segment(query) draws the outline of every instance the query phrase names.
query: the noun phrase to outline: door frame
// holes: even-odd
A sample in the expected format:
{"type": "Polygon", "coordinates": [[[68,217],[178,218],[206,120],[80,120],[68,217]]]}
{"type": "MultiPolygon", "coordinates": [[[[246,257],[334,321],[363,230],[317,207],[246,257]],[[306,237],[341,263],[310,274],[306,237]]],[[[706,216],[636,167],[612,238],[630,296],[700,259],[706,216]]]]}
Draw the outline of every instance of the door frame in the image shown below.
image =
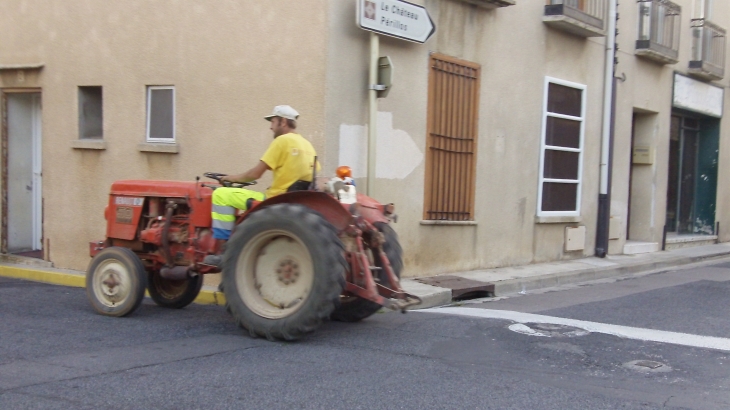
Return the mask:
{"type": "MultiPolygon", "coordinates": [[[[0,141],[0,153],[2,164],[0,169],[2,188],[0,197],[1,207],[1,223],[2,235],[0,235],[0,253],[8,253],[8,172],[8,149],[9,145],[8,116],[8,94],[33,93],[40,94],[41,98],[39,102],[42,111],[42,90],[38,87],[30,87],[28,88],[0,88],[0,114],[1,118],[0,141]]],[[[34,155],[33,163],[39,168],[33,167],[34,197],[34,222],[41,225],[33,228],[33,235],[34,243],[39,244],[42,250],[43,232],[42,179],[42,118],[37,118],[37,123],[39,128],[38,137],[41,141],[33,141],[34,155]]]]}

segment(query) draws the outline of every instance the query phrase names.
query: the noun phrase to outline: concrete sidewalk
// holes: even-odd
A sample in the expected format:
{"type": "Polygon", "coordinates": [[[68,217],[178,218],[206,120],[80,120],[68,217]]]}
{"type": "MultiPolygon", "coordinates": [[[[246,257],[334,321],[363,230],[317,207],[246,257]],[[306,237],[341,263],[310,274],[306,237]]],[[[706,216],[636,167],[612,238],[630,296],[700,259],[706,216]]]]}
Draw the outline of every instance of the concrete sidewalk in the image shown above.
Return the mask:
{"type": "Polygon", "coordinates": [[[418,309],[444,305],[452,302],[452,289],[426,284],[422,282],[432,282],[446,276],[465,279],[471,284],[493,285],[493,296],[503,296],[528,291],[615,277],[619,277],[662,270],[698,262],[726,257],[730,257],[730,243],[717,244],[635,255],[614,255],[603,258],[592,257],[580,259],[539,264],[451,273],[428,278],[411,278],[401,280],[404,289],[421,297],[424,303],[418,309]]]}
{"type": "MultiPolygon", "coordinates": [[[[423,278],[406,278],[402,280],[402,285],[406,291],[422,298],[423,302],[417,309],[446,305],[451,303],[456,293],[451,288],[431,285],[426,283],[444,282],[449,283],[461,282],[490,289],[494,296],[503,296],[522,292],[596,280],[661,270],[708,260],[730,257],[730,243],[717,244],[635,255],[619,255],[609,256],[603,259],[594,257],[565,261],[472,271],[451,273],[423,278]]],[[[23,279],[66,286],[85,287],[85,272],[52,268],[50,263],[36,259],[19,257],[11,255],[0,255],[0,276],[23,279]]],[[[195,303],[225,305],[225,296],[214,287],[204,286],[195,303]]]]}

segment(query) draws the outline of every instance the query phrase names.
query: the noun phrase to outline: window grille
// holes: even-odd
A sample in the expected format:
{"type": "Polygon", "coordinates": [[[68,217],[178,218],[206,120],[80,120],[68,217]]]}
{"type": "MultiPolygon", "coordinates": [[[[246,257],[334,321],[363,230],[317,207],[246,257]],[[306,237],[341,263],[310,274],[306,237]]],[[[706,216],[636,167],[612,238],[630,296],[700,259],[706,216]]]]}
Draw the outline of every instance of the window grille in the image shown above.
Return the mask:
{"type": "Polygon", "coordinates": [[[657,59],[672,63],[677,63],[680,40],[681,20],[681,6],[667,0],[639,0],[639,34],[636,46],[639,55],[645,55],[649,57],[655,57],[651,54],[658,54],[657,59]]]}
{"type": "Polygon", "coordinates": [[[692,43],[692,59],[690,62],[690,72],[694,69],[698,69],[702,71],[706,71],[711,79],[722,79],[724,76],[725,60],[726,38],[726,30],[723,28],[705,19],[694,19],[691,21],[693,42],[692,43]]]}

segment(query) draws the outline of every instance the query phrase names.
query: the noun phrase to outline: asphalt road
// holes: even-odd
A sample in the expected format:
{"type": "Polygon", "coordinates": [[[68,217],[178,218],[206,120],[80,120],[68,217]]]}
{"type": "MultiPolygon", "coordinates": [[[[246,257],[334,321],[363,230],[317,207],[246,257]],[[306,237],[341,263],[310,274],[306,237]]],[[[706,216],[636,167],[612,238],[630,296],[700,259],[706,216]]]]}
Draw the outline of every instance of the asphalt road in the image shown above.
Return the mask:
{"type": "Polygon", "coordinates": [[[237,327],[223,307],[193,305],[181,310],[161,309],[148,300],[129,318],[107,318],[94,313],[82,289],[0,278],[0,409],[419,409],[648,409],[663,408],[730,409],[730,263],[726,263],[517,296],[498,300],[490,299],[464,303],[462,309],[378,314],[358,324],[327,323],[308,339],[294,343],[275,343],[251,338],[237,327]],[[547,323],[538,324],[525,320],[494,319],[501,314],[548,316],[547,323]],[[595,328],[593,332],[548,323],[560,319],[580,320],[595,328]],[[698,347],[692,335],[712,336],[720,348],[698,347]],[[621,338],[601,329],[606,323],[629,332],[621,338]],[[654,335],[669,335],[673,343],[651,341],[654,335]],[[646,361],[634,367],[633,361],[646,361]],[[463,312],[482,317],[463,316],[463,312]]]}

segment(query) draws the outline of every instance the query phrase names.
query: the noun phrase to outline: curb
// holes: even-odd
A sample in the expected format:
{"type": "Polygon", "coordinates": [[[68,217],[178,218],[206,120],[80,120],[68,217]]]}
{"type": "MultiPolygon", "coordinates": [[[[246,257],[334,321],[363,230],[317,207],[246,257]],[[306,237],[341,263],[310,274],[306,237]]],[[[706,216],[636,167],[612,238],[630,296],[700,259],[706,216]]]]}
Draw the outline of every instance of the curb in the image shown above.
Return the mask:
{"type": "MultiPolygon", "coordinates": [[[[85,288],[85,274],[79,272],[48,268],[43,269],[39,268],[31,268],[21,267],[5,264],[0,264],[0,277],[5,277],[17,279],[21,279],[50,284],[73,287],[85,288]]],[[[220,292],[211,287],[204,287],[200,292],[198,296],[193,303],[207,305],[214,305],[225,306],[225,296],[220,292]]],[[[150,296],[146,291],[146,296],[150,296]]]]}
{"type": "Polygon", "coordinates": [[[661,270],[730,256],[730,251],[706,255],[678,257],[655,261],[650,261],[602,268],[598,267],[571,271],[562,273],[552,274],[526,279],[515,279],[495,282],[495,296],[503,296],[522,292],[591,281],[661,270]]]}
{"type": "MultiPolygon", "coordinates": [[[[448,273],[448,275],[481,282],[487,285],[494,285],[494,296],[506,296],[519,294],[528,291],[532,291],[566,285],[627,276],[671,269],[686,265],[730,257],[730,242],[721,247],[713,248],[707,251],[696,248],[697,255],[686,255],[663,252],[654,253],[648,260],[632,261],[618,258],[601,260],[600,264],[610,264],[610,266],[600,266],[589,258],[566,261],[566,266],[564,270],[549,269],[554,266],[555,262],[551,263],[551,267],[543,267],[553,272],[541,274],[532,274],[522,277],[515,277],[513,273],[505,272],[505,276],[511,275],[511,278],[502,280],[489,280],[479,276],[486,273],[512,268],[499,268],[483,271],[479,270],[475,271],[448,273]],[[595,265],[583,268],[567,265],[574,262],[580,262],[586,265],[595,265]]],[[[422,284],[417,282],[421,285],[451,293],[451,289],[422,284]]],[[[541,264],[521,266],[517,268],[539,269],[541,264]]],[[[441,295],[441,306],[456,302],[450,298],[446,302],[441,295]]],[[[424,308],[438,306],[427,302],[417,308],[424,308]]],[[[682,253],[688,253],[685,248],[682,253]]],[[[716,246],[721,244],[709,245],[716,246]]]]}
{"type": "MultiPolygon", "coordinates": [[[[549,273],[533,275],[502,280],[481,280],[486,284],[494,284],[494,296],[504,296],[553,287],[664,270],[700,262],[730,257],[730,243],[722,248],[714,248],[706,252],[699,250],[697,255],[678,255],[665,252],[656,253],[648,260],[636,261],[612,259],[603,260],[612,266],[597,266],[593,263],[580,259],[565,262],[582,262],[586,265],[594,265],[590,267],[582,268],[569,267],[565,270],[549,273]]],[[[4,262],[0,262],[0,277],[5,277],[58,285],[85,288],[85,273],[42,266],[37,266],[4,262]]],[[[403,278],[400,283],[404,290],[421,298],[422,304],[411,308],[410,310],[424,309],[448,305],[454,302],[451,289],[422,283],[413,278],[403,278]]],[[[205,285],[193,303],[205,305],[225,306],[225,295],[214,287],[205,285]]],[[[478,281],[478,274],[488,271],[471,271],[448,274],[478,281]]],[[[526,265],[527,268],[538,269],[540,265],[526,265]]],[[[498,271],[500,267],[491,271],[498,271]]]]}
{"type": "Polygon", "coordinates": [[[85,287],[85,276],[80,274],[42,269],[29,268],[6,265],[0,265],[0,276],[19,279],[24,279],[38,282],[75,287],[85,287]]]}

